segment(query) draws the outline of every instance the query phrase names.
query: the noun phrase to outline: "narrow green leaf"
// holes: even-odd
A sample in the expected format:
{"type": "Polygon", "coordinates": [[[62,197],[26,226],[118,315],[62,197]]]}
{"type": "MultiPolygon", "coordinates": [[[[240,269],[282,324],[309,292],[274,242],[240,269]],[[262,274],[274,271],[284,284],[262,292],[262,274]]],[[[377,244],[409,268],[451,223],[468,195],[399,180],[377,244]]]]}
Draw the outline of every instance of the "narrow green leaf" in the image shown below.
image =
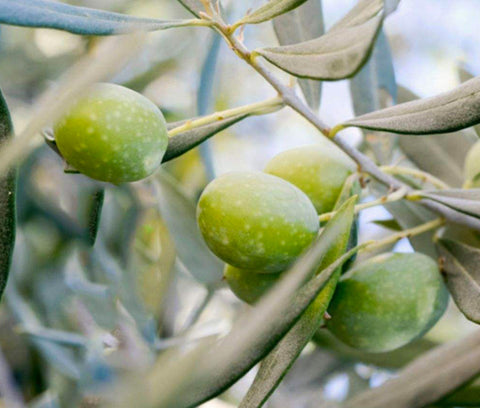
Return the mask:
{"type": "MultiPolygon", "coordinates": [[[[442,180],[453,187],[462,187],[464,180],[463,169],[466,155],[477,139],[473,133],[467,130],[457,132],[453,134],[429,135],[421,137],[406,135],[398,139],[399,145],[408,158],[420,169],[428,172],[442,180]],[[428,155],[423,154],[427,151],[428,155]]],[[[400,86],[398,96],[399,103],[408,102],[418,99],[418,96],[413,93],[409,90],[400,86]]]]}
{"type": "Polygon", "coordinates": [[[398,221],[392,218],[391,219],[379,220],[373,221],[373,223],[384,228],[394,231],[400,231],[403,229],[402,228],[398,222],[398,221]]]}
{"type": "MultiPolygon", "coordinates": [[[[10,268],[15,243],[16,221],[15,194],[16,189],[16,171],[12,168],[5,177],[0,177],[0,300],[6,285],[10,268]]],[[[8,107],[0,90],[0,147],[9,138],[13,136],[13,127],[8,107]]]]}
{"type": "MultiPolygon", "coordinates": [[[[321,36],[324,32],[323,14],[321,0],[307,0],[304,4],[293,10],[274,19],[273,22],[275,32],[280,45],[290,45],[313,39],[321,36]]],[[[320,104],[322,84],[321,81],[300,79],[299,83],[308,105],[314,110],[318,110],[320,104]]]]}
{"type": "Polygon", "coordinates": [[[177,182],[170,176],[163,172],[158,172],[156,180],[158,188],[157,198],[159,205],[159,209],[176,245],[177,254],[180,260],[190,273],[200,282],[208,286],[215,285],[222,280],[224,263],[214,256],[210,251],[205,243],[197,226],[196,219],[196,209],[195,205],[180,189],[177,182]]]}
{"type": "Polygon", "coordinates": [[[480,78],[478,77],[466,82],[450,91],[428,98],[405,103],[357,117],[341,125],[345,127],[352,126],[374,130],[379,130],[407,134],[415,134],[419,135],[451,132],[472,126],[480,122],[480,78]]]}
{"type": "Polygon", "coordinates": [[[95,188],[91,195],[90,205],[88,209],[88,237],[87,241],[92,247],[95,243],[99,227],[103,205],[104,200],[105,192],[103,188],[95,188]]]}
{"type": "Polygon", "coordinates": [[[184,7],[197,17],[200,17],[200,12],[206,12],[205,8],[201,1],[199,0],[178,0],[184,7]]]}
{"type": "Polygon", "coordinates": [[[453,209],[480,219],[480,189],[450,189],[448,190],[420,191],[418,194],[423,197],[430,199],[445,205],[453,209]]]}
{"type": "Polygon", "coordinates": [[[470,380],[480,372],[478,361],[480,357],[480,331],[476,330],[465,338],[440,346],[423,355],[398,373],[396,377],[375,388],[360,393],[341,405],[342,408],[419,408],[428,406],[449,394],[470,380]]]}
{"type": "MultiPolygon", "coordinates": [[[[324,315],[335,290],[342,268],[338,268],[335,273],[324,288],[298,321],[262,362],[254,381],[248,392],[240,404],[239,408],[258,407],[263,405],[279,384],[290,368],[322,323],[324,315]]],[[[355,214],[342,212],[336,214],[321,233],[320,239],[328,239],[331,234],[330,230],[341,224],[341,233],[337,235],[336,240],[330,240],[326,247],[325,254],[318,267],[318,271],[322,271],[345,253],[349,241],[355,214]]]]}
{"type": "Polygon", "coordinates": [[[379,0],[362,0],[358,5],[324,35],[315,39],[291,45],[260,49],[255,51],[273,64],[295,76],[314,79],[335,80],[347,78],[355,74],[363,65],[369,57],[374,41],[383,21],[383,2],[379,0]]]}
{"type": "Polygon", "coordinates": [[[264,22],[269,20],[275,17],[294,9],[304,3],[307,0],[270,0],[269,2],[246,16],[234,25],[251,24],[256,24],[264,22]]]}
{"type": "Polygon", "coordinates": [[[448,288],[451,294],[453,299],[460,310],[468,319],[476,323],[480,323],[480,249],[469,246],[457,241],[446,239],[439,239],[437,243],[437,248],[442,258],[442,268],[448,288]]]}
{"type": "Polygon", "coordinates": [[[188,20],[174,20],[170,21],[136,17],[66,4],[49,0],[0,0],[0,23],[18,26],[49,28],[62,30],[81,35],[113,35],[142,30],[154,31],[177,27],[188,26],[192,22],[188,20]]]}

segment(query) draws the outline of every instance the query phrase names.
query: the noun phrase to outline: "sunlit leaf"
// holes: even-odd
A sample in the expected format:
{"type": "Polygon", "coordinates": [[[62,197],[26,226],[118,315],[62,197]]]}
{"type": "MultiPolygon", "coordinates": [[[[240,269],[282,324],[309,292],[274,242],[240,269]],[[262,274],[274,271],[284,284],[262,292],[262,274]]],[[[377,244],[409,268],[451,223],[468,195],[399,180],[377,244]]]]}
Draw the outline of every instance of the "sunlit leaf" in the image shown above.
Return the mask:
{"type": "Polygon", "coordinates": [[[346,78],[355,74],[367,60],[383,19],[382,8],[384,3],[380,0],[363,0],[325,34],[318,38],[292,45],[260,49],[255,51],[278,67],[296,76],[314,79],[335,80],[346,78]]]}
{"type": "Polygon", "coordinates": [[[222,279],[224,264],[216,257],[211,253],[203,239],[196,223],[196,208],[194,203],[183,193],[174,179],[163,172],[159,172],[156,180],[158,180],[158,200],[160,212],[165,222],[176,245],[177,254],[180,260],[191,274],[199,281],[207,285],[215,285],[222,279]]]}
{"type": "Polygon", "coordinates": [[[460,310],[469,320],[480,323],[480,249],[469,246],[457,241],[446,239],[439,239],[437,243],[437,248],[442,258],[441,264],[443,273],[450,293],[453,299],[460,310]]]}
{"type": "Polygon", "coordinates": [[[0,0],[0,23],[19,26],[50,28],[58,29],[81,35],[112,35],[141,30],[153,31],[190,25],[188,20],[176,20],[168,21],[135,17],[121,14],[65,4],[60,2],[48,0],[0,0]]]}
{"type": "MultiPolygon", "coordinates": [[[[307,0],[304,4],[293,10],[274,19],[273,23],[276,35],[279,41],[280,45],[289,45],[313,39],[321,36],[324,32],[323,14],[321,0],[307,0]]],[[[318,110],[320,104],[322,83],[320,81],[300,79],[299,83],[306,100],[310,107],[314,110],[318,110]]]]}
{"type": "Polygon", "coordinates": [[[419,135],[451,132],[472,126],[480,122],[480,78],[477,77],[466,82],[452,90],[433,97],[418,100],[401,104],[375,112],[360,116],[344,123],[344,127],[352,126],[375,130],[379,130],[407,134],[415,134],[419,135]]]}
{"type": "MultiPolygon", "coordinates": [[[[10,268],[15,241],[16,223],[15,198],[16,182],[16,174],[15,170],[10,170],[6,176],[0,178],[0,299],[6,286],[10,268]]],[[[0,90],[0,148],[6,140],[12,136],[13,127],[8,107],[0,90]]]]}
{"type": "Polygon", "coordinates": [[[303,4],[307,0],[271,0],[264,5],[246,16],[239,21],[236,25],[245,24],[256,24],[264,22],[269,20],[277,16],[287,12],[303,4]]]}

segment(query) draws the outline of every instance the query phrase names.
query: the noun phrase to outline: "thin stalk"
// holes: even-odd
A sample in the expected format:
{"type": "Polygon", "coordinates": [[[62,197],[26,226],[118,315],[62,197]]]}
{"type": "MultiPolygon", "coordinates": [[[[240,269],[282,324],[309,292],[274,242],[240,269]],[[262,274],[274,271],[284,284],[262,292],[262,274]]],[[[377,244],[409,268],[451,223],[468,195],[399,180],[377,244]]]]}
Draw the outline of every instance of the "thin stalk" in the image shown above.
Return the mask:
{"type": "Polygon", "coordinates": [[[449,189],[450,186],[438,178],[434,176],[427,172],[422,171],[418,169],[409,168],[405,167],[397,166],[381,166],[380,168],[383,172],[394,175],[408,175],[417,178],[423,182],[427,182],[440,189],[449,189]]]}
{"type": "Polygon", "coordinates": [[[184,124],[173,129],[168,132],[169,137],[173,137],[181,133],[203,126],[207,125],[229,118],[244,114],[258,115],[270,113],[280,109],[284,106],[284,104],[281,97],[275,97],[264,101],[242,106],[240,107],[234,108],[204,116],[198,119],[190,120],[185,123],[184,124]]]}

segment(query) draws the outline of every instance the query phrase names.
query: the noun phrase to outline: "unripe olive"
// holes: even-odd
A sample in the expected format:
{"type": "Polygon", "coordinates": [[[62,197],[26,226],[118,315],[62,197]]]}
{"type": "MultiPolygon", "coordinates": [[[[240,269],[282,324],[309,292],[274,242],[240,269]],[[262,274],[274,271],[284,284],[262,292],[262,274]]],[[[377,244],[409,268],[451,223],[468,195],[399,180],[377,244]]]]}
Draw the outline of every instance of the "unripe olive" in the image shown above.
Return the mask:
{"type": "Polygon", "coordinates": [[[168,137],[165,120],[160,110],[147,98],[127,88],[113,84],[101,83],[94,85],[81,95],[54,127],[54,134],[57,146],[67,163],[82,173],[97,180],[116,183],[140,180],[152,174],[160,165],[168,143],[168,137]]]}
{"type": "Polygon", "coordinates": [[[480,141],[477,141],[471,148],[466,156],[464,168],[465,178],[469,187],[480,187],[480,141]]]}
{"type": "Polygon", "coordinates": [[[327,323],[328,329],[339,339],[352,347],[371,352],[384,352],[398,348],[423,335],[438,321],[445,311],[448,301],[448,293],[441,276],[436,262],[427,256],[419,253],[391,253],[377,256],[366,261],[354,268],[340,281],[328,310],[332,318],[327,323]]]}
{"type": "Polygon", "coordinates": [[[354,166],[350,159],[342,152],[336,148],[321,144],[298,147],[281,153],[270,160],[265,169],[265,172],[283,178],[298,187],[310,198],[319,214],[332,211],[338,196],[346,179],[352,172],[354,166]]]}
{"type": "Polygon", "coordinates": [[[239,268],[255,270],[259,272],[278,272],[284,270],[311,244],[319,229],[318,217],[312,203],[303,192],[291,184],[277,177],[259,172],[232,172],[215,179],[205,189],[200,198],[197,209],[197,218],[200,229],[208,246],[216,255],[227,263],[239,268]]]}
{"type": "Polygon", "coordinates": [[[252,304],[256,302],[261,297],[277,282],[281,275],[282,274],[275,274],[259,273],[255,271],[237,268],[227,264],[224,270],[224,277],[232,292],[240,299],[247,303],[252,304]]]}

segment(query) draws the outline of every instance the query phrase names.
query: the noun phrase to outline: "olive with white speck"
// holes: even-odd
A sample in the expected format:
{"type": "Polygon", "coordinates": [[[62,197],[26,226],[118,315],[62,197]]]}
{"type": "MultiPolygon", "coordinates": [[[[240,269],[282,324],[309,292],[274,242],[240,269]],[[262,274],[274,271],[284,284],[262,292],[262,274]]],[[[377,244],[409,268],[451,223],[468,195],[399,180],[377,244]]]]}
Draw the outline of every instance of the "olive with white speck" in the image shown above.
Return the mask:
{"type": "Polygon", "coordinates": [[[96,180],[114,183],[130,182],[142,179],[152,174],[160,165],[168,144],[168,136],[165,119],[156,105],[140,94],[127,88],[114,84],[100,83],[92,86],[79,97],[65,114],[54,126],[54,136],[58,149],[68,164],[80,172],[96,180]]]}
{"type": "Polygon", "coordinates": [[[433,327],[443,314],[448,304],[448,294],[436,262],[429,257],[419,253],[390,253],[377,256],[366,261],[354,268],[340,281],[328,310],[331,317],[326,326],[338,339],[352,347],[370,352],[384,352],[396,349],[420,337],[433,327]]]}
{"type": "Polygon", "coordinates": [[[319,222],[314,206],[306,195],[295,186],[277,177],[259,172],[232,172],[215,179],[205,189],[200,198],[197,209],[197,220],[204,239],[211,250],[225,262],[238,268],[255,270],[261,273],[275,273],[286,269],[313,241],[319,230],[319,222]]]}
{"type": "Polygon", "coordinates": [[[351,174],[355,167],[353,163],[344,153],[334,146],[329,146],[318,144],[304,146],[288,150],[279,154],[269,161],[264,171],[288,181],[296,186],[300,189],[310,198],[319,214],[332,211],[338,197],[347,177],[351,174]]]}

